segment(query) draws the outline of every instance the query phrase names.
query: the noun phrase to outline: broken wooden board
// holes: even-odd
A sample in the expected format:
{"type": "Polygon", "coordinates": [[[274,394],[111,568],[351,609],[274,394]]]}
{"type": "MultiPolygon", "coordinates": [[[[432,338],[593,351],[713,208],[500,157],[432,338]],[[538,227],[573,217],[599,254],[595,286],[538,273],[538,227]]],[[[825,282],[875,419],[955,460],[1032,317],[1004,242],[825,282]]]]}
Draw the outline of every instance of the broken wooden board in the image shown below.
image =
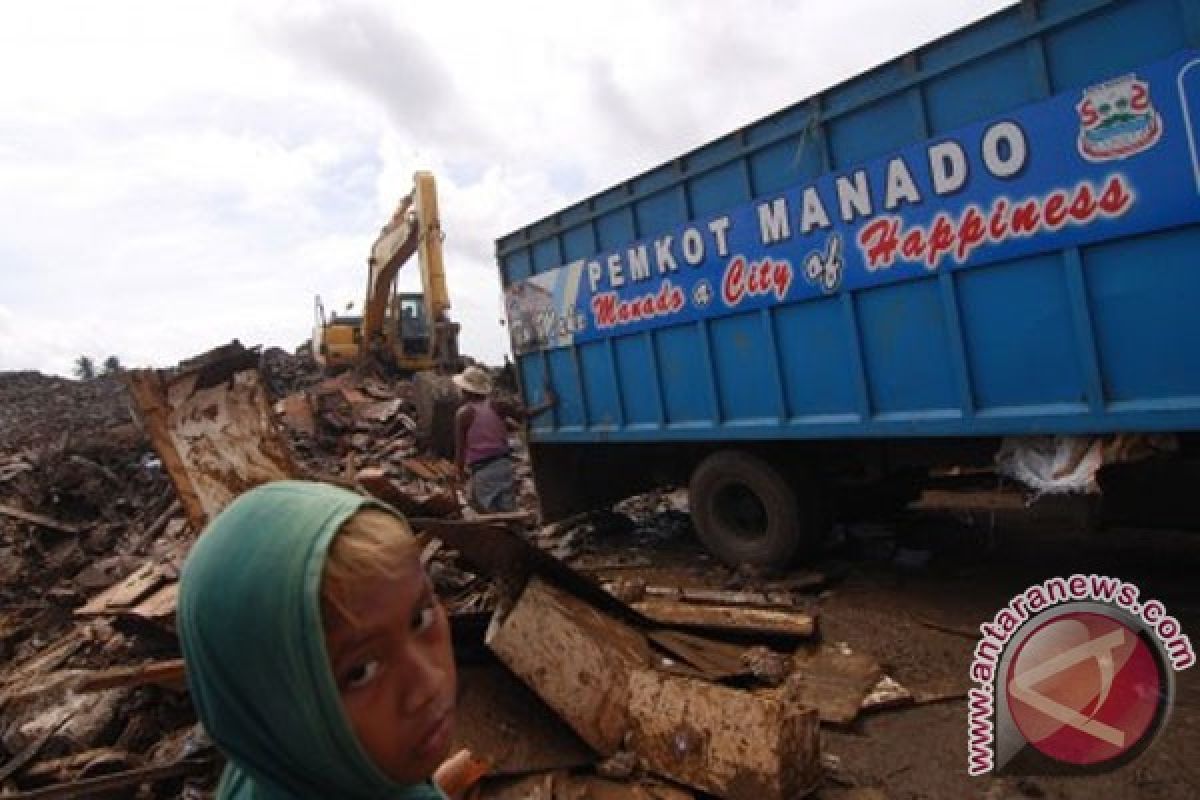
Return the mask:
{"type": "Polygon", "coordinates": [[[794,610],[799,604],[798,598],[789,591],[767,591],[725,590],[705,588],[646,586],[643,591],[645,597],[651,599],[662,599],[688,603],[787,610],[794,610]]]}
{"type": "Polygon", "coordinates": [[[389,421],[398,414],[403,404],[400,399],[395,399],[359,405],[354,408],[354,412],[357,417],[376,424],[383,424],[389,421]]]}
{"type": "Polygon", "coordinates": [[[4,714],[3,745],[10,750],[21,749],[50,730],[73,750],[81,750],[99,745],[112,726],[129,694],[120,688],[85,694],[76,693],[72,687],[79,679],[81,670],[65,670],[48,676],[39,676],[42,680],[40,685],[24,685],[11,695],[11,700],[5,699],[4,714]]]}
{"type": "Polygon", "coordinates": [[[646,634],[653,643],[696,670],[709,680],[718,681],[748,675],[750,670],[743,660],[744,647],[710,639],[692,634],[676,631],[654,631],[646,634]]]}
{"type": "Polygon", "coordinates": [[[111,608],[125,608],[133,605],[159,587],[168,580],[168,574],[159,568],[159,563],[147,562],[125,578],[97,596],[86,606],[78,610],[82,613],[95,613],[111,608]]]}
{"type": "Polygon", "coordinates": [[[7,648],[10,641],[20,638],[28,631],[38,629],[49,622],[54,613],[53,609],[46,607],[31,607],[22,608],[0,609],[0,659],[8,659],[7,648]]]}
{"type": "Polygon", "coordinates": [[[800,701],[817,709],[822,722],[848,726],[857,717],[865,698],[883,677],[883,670],[875,660],[866,654],[855,652],[844,646],[822,645],[813,652],[802,648],[793,655],[793,671],[786,683],[800,701]]]}
{"type": "Polygon", "coordinates": [[[123,789],[128,789],[186,775],[203,773],[213,768],[209,759],[187,759],[173,764],[144,767],[116,773],[5,795],[6,800],[71,800],[104,796],[123,789]]]}
{"type": "Polygon", "coordinates": [[[68,534],[78,534],[82,530],[78,526],[70,525],[46,516],[22,510],[11,506],[0,504],[0,515],[11,517],[42,527],[68,534]]]}
{"type": "Polygon", "coordinates": [[[303,391],[291,394],[276,403],[274,407],[275,412],[282,417],[285,424],[292,429],[310,437],[315,436],[316,432],[316,424],[315,417],[308,393],[303,391]]]}
{"type": "Polygon", "coordinates": [[[643,669],[632,672],[629,689],[630,746],[645,769],[683,784],[733,800],[790,800],[804,796],[817,788],[822,776],[819,753],[819,727],[816,711],[803,705],[787,688],[749,692],[643,669]]]}
{"type": "Polygon", "coordinates": [[[523,527],[536,521],[537,515],[534,511],[510,511],[507,512],[476,513],[470,518],[474,521],[490,524],[508,524],[523,527]]]}
{"type": "Polygon", "coordinates": [[[81,647],[90,635],[84,627],[77,627],[47,646],[42,650],[23,662],[7,664],[0,672],[0,685],[27,679],[54,671],[81,647]]]}
{"type": "Polygon", "coordinates": [[[531,775],[520,778],[489,778],[483,782],[480,800],[692,800],[695,796],[689,791],[649,779],[638,781],[617,781],[591,775],[574,775],[562,770],[531,775]]]}
{"type": "Polygon", "coordinates": [[[444,459],[412,458],[407,458],[402,460],[403,467],[414,475],[424,480],[435,482],[453,479],[457,473],[453,465],[444,459]]]}
{"type": "MultiPolygon", "coordinates": [[[[10,759],[0,767],[0,786],[4,786],[9,779],[20,772],[31,762],[38,757],[39,753],[61,728],[61,724],[45,731],[37,738],[33,740],[22,750],[12,755],[10,759]]],[[[65,718],[61,721],[65,723],[65,718]]]]}
{"type": "Polygon", "coordinates": [[[100,691],[112,688],[129,688],[146,685],[158,685],[166,688],[181,689],[185,688],[185,669],[183,659],[173,659],[133,666],[117,667],[91,672],[82,677],[75,689],[79,694],[100,691]]]}
{"type": "Polygon", "coordinates": [[[645,629],[656,627],[646,618],[607,592],[593,581],[538,548],[504,525],[487,523],[476,520],[450,520],[413,517],[409,521],[414,530],[427,533],[440,539],[449,547],[459,552],[463,562],[475,570],[510,585],[521,586],[534,574],[564,589],[598,609],[620,620],[645,629]]]}
{"type": "Polygon", "coordinates": [[[125,374],[133,401],[147,435],[173,483],[193,530],[199,530],[235,497],[255,485],[300,476],[285,439],[277,425],[257,366],[259,355],[235,342],[185,363],[178,372],[135,369],[125,374]]]}
{"type": "Polygon", "coordinates": [[[815,617],[807,612],[790,610],[749,608],[736,606],[712,605],[702,605],[663,599],[647,599],[631,604],[632,608],[653,621],[665,625],[705,628],[738,632],[803,637],[811,636],[815,630],[815,617]]]}
{"type": "Polygon", "coordinates": [[[603,755],[611,755],[619,749],[627,726],[628,679],[633,670],[650,664],[651,653],[645,640],[637,631],[606,615],[571,594],[535,578],[531,580],[507,614],[498,609],[484,639],[487,646],[591,747],[603,755]]]}
{"type": "Polygon", "coordinates": [[[583,766],[594,762],[595,756],[588,746],[528,688],[502,665],[493,664],[460,667],[458,673],[459,690],[455,716],[455,732],[451,751],[465,748],[491,765],[488,775],[512,775],[583,766]]]}
{"type": "Polygon", "coordinates": [[[173,567],[167,568],[155,562],[147,562],[125,578],[94,597],[84,606],[75,611],[76,616],[88,616],[129,609],[174,578],[177,571],[173,567]]]}
{"type": "Polygon", "coordinates": [[[101,747],[78,753],[38,762],[22,773],[22,784],[44,785],[50,783],[67,783],[96,775],[126,770],[133,766],[131,754],[113,747],[101,747]]]}
{"type": "Polygon", "coordinates": [[[127,609],[116,609],[111,612],[117,616],[136,617],[169,628],[173,628],[179,592],[179,585],[177,581],[173,581],[154,592],[132,607],[127,609]]]}
{"type": "Polygon", "coordinates": [[[438,488],[427,492],[421,491],[410,484],[404,484],[388,475],[385,469],[378,467],[368,467],[358,471],[355,476],[356,483],[374,497],[392,506],[407,516],[416,517],[444,517],[458,514],[460,507],[457,497],[451,491],[438,488]]]}

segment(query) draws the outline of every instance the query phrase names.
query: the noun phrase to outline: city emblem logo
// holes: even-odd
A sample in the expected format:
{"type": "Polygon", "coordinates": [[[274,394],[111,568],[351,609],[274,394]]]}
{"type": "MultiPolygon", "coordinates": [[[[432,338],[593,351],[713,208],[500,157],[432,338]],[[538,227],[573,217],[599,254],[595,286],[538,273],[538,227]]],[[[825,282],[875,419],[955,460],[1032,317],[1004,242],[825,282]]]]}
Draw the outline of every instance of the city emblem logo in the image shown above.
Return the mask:
{"type": "Polygon", "coordinates": [[[1097,163],[1127,158],[1155,146],[1162,134],[1162,118],[1152,104],[1149,85],[1131,74],[1085,89],[1081,100],[1076,106],[1080,120],[1080,128],[1077,144],[1081,156],[1089,162],[1097,163]]]}

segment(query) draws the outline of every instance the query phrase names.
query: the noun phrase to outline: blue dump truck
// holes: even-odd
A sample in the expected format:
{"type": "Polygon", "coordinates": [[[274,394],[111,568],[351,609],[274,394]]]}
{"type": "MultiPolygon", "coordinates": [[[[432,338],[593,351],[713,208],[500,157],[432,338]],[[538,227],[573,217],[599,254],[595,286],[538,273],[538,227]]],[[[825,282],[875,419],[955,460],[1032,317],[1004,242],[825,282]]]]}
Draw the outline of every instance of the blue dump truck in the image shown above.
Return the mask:
{"type": "Polygon", "coordinates": [[[782,564],[817,542],[838,497],[843,506],[882,494],[904,495],[931,466],[989,462],[1004,436],[1171,431],[1189,448],[1200,428],[1200,49],[1200,3],[1195,0],[1039,0],[1017,4],[498,239],[496,249],[520,386],[531,403],[551,384],[561,400],[529,432],[534,472],[546,519],[560,518],[666,482],[688,482],[696,531],[709,549],[730,563],[782,564]]]}

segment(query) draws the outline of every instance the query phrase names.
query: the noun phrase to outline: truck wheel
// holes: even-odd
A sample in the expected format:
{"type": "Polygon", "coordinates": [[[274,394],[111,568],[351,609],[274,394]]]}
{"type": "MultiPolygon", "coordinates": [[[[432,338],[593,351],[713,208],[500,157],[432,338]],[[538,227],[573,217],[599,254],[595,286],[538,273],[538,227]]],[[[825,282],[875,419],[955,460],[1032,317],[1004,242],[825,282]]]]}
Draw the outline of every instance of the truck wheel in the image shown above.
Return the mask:
{"type": "Polygon", "coordinates": [[[694,471],[689,486],[689,500],[694,523],[701,541],[709,551],[730,566],[785,567],[815,538],[812,508],[802,509],[795,489],[766,460],[742,451],[726,450],[709,455],[694,471]]]}

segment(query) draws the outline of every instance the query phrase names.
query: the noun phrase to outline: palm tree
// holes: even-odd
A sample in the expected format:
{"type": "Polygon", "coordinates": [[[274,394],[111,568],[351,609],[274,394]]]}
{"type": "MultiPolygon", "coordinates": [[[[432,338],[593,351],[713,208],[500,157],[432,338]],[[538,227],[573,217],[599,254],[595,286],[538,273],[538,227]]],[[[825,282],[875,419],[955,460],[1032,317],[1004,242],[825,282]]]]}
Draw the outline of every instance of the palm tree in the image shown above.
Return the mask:
{"type": "Polygon", "coordinates": [[[85,355],[82,355],[75,361],[74,374],[82,380],[91,380],[95,378],[96,374],[95,365],[93,359],[85,355]]]}

